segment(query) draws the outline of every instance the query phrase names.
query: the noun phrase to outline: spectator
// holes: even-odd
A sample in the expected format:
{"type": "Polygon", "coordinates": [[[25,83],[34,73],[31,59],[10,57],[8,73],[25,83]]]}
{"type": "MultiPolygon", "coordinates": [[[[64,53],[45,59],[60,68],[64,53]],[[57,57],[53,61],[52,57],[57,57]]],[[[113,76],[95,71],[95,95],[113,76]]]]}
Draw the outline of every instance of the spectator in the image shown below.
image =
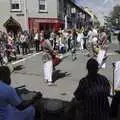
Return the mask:
{"type": "Polygon", "coordinates": [[[91,58],[92,59],[88,60],[87,65],[88,75],[80,80],[79,85],[75,92],[74,91],[75,98],[79,103],[79,107],[77,104],[77,111],[76,118],[78,118],[80,120],[109,120],[109,106],[108,97],[110,93],[110,85],[106,77],[102,75],[98,74],[98,63],[95,59],[91,58]]]}
{"type": "Polygon", "coordinates": [[[82,50],[84,49],[84,45],[83,47],[84,43],[83,37],[84,38],[83,32],[78,31],[77,41],[79,44],[79,49],[82,50]]]}
{"type": "Polygon", "coordinates": [[[37,52],[41,51],[40,50],[40,39],[38,38],[40,38],[38,30],[35,34],[34,38],[36,51],[37,52]]]}
{"type": "Polygon", "coordinates": [[[99,38],[99,45],[101,49],[107,50],[108,47],[107,42],[107,35],[105,31],[105,28],[104,27],[100,29],[99,38]]]}
{"type": "Polygon", "coordinates": [[[73,47],[76,48],[77,42],[77,34],[75,29],[73,29],[72,37],[73,41],[73,47]]]}
{"type": "Polygon", "coordinates": [[[68,45],[68,51],[72,50],[71,49],[71,47],[72,35],[71,31],[68,31],[68,43],[67,41],[68,45]]]}
{"type": "Polygon", "coordinates": [[[20,32],[16,35],[16,39],[15,43],[18,55],[19,53],[20,55],[20,44],[21,46],[20,37],[21,33],[20,32]]]}
{"type": "Polygon", "coordinates": [[[111,35],[111,31],[109,27],[107,31],[106,30],[107,36],[107,40],[108,38],[109,43],[112,43],[111,35]]]}
{"type": "Polygon", "coordinates": [[[119,51],[120,49],[120,31],[117,37],[119,44],[119,51]]]}
{"type": "Polygon", "coordinates": [[[22,48],[22,53],[23,55],[27,54],[27,35],[26,37],[25,33],[22,33],[20,36],[20,40],[22,48]]]}
{"type": "Polygon", "coordinates": [[[37,101],[40,101],[42,95],[40,94],[42,93],[38,93],[35,97],[34,96],[32,100],[26,101],[22,101],[18,95],[17,94],[15,89],[10,86],[11,83],[10,72],[9,68],[5,66],[1,66],[3,67],[0,67],[0,120],[34,120],[36,116],[37,117],[41,118],[42,117],[41,112],[38,114],[38,108],[37,110],[38,106],[37,108],[38,105],[42,111],[41,107],[42,108],[40,104],[39,105],[37,101]],[[39,115],[41,116],[38,116],[39,115]]]}

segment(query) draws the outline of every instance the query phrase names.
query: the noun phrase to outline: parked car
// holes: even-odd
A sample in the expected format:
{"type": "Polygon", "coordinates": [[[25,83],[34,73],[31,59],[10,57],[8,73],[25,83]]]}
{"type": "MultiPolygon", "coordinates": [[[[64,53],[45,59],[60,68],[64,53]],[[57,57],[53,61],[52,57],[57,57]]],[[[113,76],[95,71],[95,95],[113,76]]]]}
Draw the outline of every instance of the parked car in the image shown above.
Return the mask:
{"type": "Polygon", "coordinates": [[[114,35],[118,35],[120,31],[120,28],[115,28],[113,29],[112,30],[112,31],[114,35]]]}

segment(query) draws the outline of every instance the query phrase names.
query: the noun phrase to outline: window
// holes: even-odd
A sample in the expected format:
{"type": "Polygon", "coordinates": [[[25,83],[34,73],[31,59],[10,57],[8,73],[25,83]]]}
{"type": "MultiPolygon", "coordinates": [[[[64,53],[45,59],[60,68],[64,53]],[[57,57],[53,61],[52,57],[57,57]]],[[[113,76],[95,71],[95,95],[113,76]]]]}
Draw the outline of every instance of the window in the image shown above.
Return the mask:
{"type": "Polygon", "coordinates": [[[11,11],[21,11],[21,0],[11,0],[11,11]]]}
{"type": "Polygon", "coordinates": [[[39,0],[39,11],[42,12],[47,11],[46,0],[39,0]]]}

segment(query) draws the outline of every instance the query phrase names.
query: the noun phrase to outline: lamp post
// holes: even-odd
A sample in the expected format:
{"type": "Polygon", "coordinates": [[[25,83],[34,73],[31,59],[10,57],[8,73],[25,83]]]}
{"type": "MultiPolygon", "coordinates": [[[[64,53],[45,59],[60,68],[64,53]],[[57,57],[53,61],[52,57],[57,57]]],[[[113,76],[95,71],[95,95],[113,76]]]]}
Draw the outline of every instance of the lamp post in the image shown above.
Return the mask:
{"type": "Polygon", "coordinates": [[[67,7],[65,7],[64,13],[65,13],[64,17],[65,21],[65,29],[69,28],[68,27],[68,18],[67,11],[67,7]]]}
{"type": "Polygon", "coordinates": [[[118,25],[119,21],[118,17],[117,19],[116,17],[116,25],[118,25]]]}

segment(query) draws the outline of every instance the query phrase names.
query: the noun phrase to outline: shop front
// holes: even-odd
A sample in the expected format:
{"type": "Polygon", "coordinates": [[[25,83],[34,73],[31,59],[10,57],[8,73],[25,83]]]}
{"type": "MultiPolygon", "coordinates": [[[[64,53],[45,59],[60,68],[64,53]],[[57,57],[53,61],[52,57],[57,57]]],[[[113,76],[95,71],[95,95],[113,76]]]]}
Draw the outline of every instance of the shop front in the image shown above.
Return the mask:
{"type": "Polygon", "coordinates": [[[44,31],[53,31],[51,30],[58,31],[60,27],[61,28],[64,28],[64,22],[65,21],[54,18],[29,18],[28,22],[29,24],[29,28],[30,32],[32,30],[34,30],[34,32],[39,31],[39,32],[43,30],[44,31]]]}

